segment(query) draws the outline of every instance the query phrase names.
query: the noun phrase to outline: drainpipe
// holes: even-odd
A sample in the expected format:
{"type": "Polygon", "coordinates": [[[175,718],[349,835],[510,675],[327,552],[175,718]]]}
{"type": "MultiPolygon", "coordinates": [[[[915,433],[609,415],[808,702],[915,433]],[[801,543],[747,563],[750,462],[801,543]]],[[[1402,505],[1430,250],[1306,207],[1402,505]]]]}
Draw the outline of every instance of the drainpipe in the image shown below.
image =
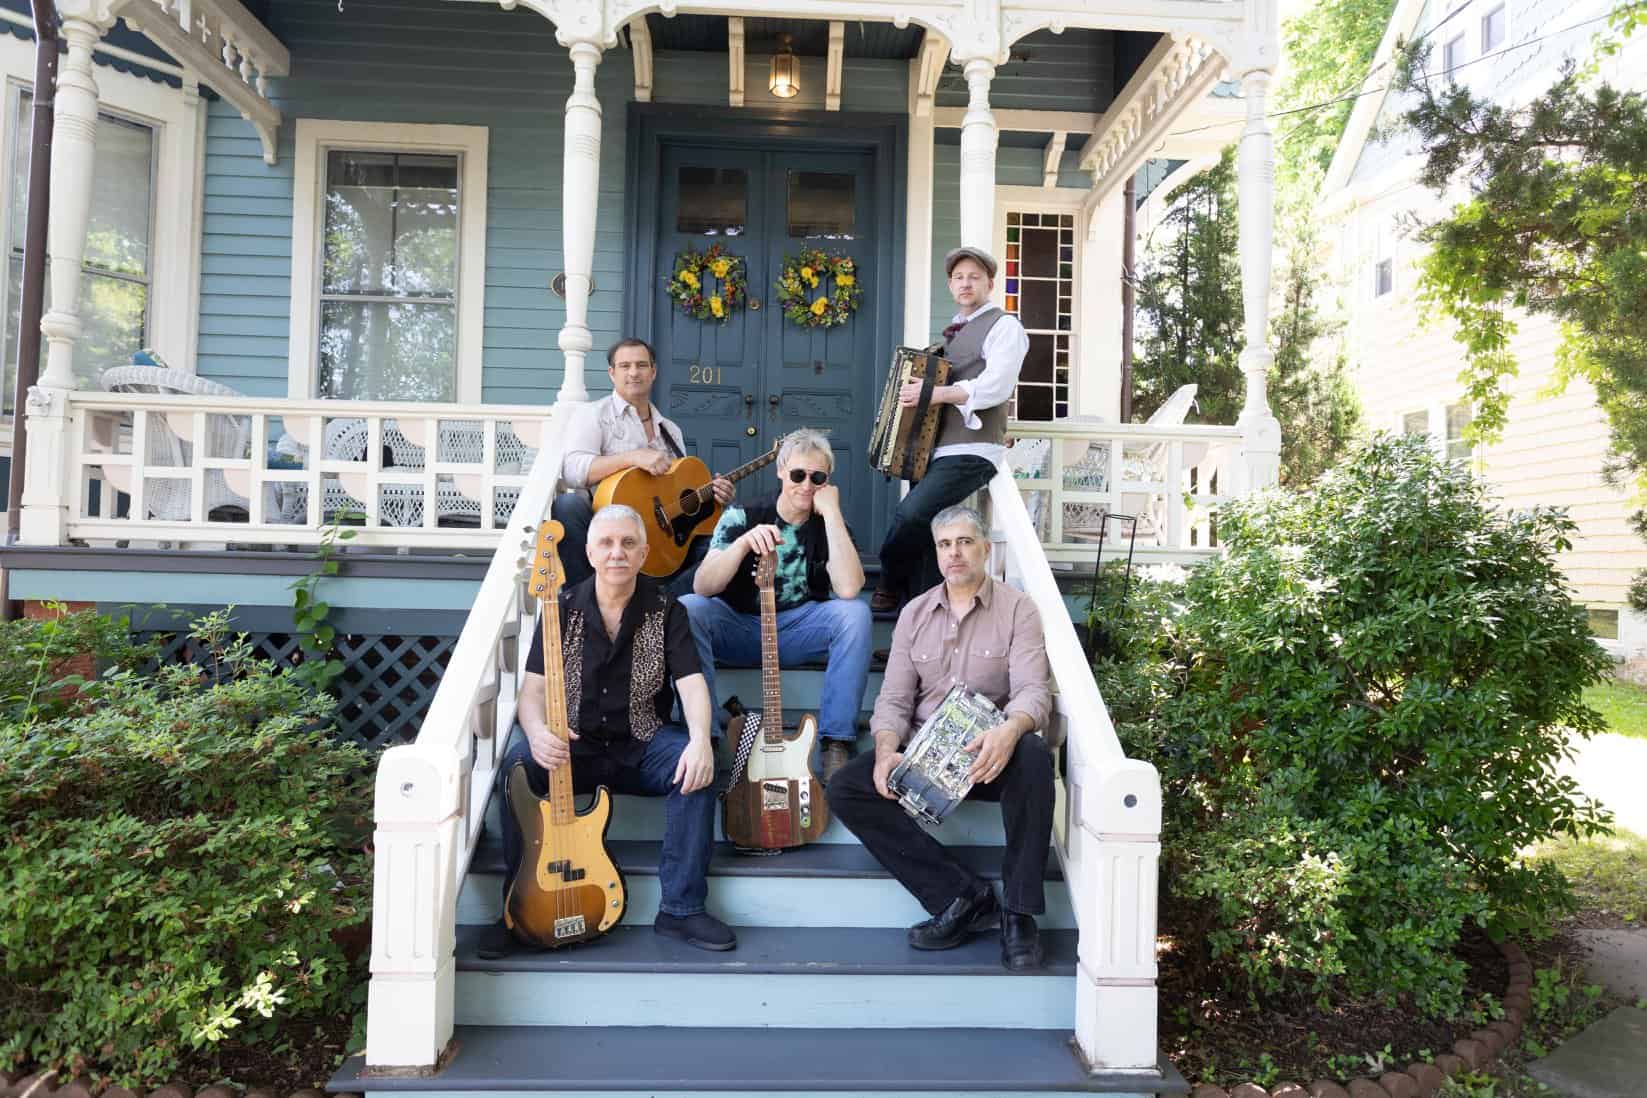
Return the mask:
{"type": "MultiPolygon", "coordinates": [[[[50,198],[50,180],[55,94],[59,56],[58,18],[54,0],[31,0],[36,39],[36,55],[24,263],[22,277],[16,385],[14,396],[12,457],[7,498],[7,544],[15,544],[19,531],[28,440],[26,405],[27,392],[37,382],[42,334],[40,325],[43,314],[50,198]]],[[[18,616],[21,608],[9,598],[0,603],[7,619],[18,616]]]]}
{"type": "Polygon", "coordinates": [[[1127,179],[1123,188],[1124,205],[1122,255],[1122,318],[1121,341],[1120,423],[1131,422],[1132,406],[1132,375],[1134,350],[1135,274],[1136,199],[1136,173],[1127,179]]]}

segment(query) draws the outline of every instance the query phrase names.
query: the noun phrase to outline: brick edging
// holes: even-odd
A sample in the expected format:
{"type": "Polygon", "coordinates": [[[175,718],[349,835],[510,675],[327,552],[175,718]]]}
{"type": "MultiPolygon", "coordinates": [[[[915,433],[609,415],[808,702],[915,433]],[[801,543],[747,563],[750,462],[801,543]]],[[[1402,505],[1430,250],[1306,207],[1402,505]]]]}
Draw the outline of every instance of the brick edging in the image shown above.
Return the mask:
{"type": "Polygon", "coordinates": [[[1521,946],[1509,941],[1498,947],[1509,965],[1509,980],[1503,1000],[1504,1018],[1455,1041],[1451,1052],[1408,1065],[1405,1070],[1388,1072],[1375,1079],[1359,1077],[1342,1084],[1321,1078],[1305,1086],[1285,1081],[1268,1090],[1253,1083],[1243,1083],[1229,1090],[1208,1083],[1194,1086],[1190,1098],[1432,1098],[1440,1091],[1447,1077],[1483,1069],[1517,1041],[1531,1012],[1532,966],[1521,946]]]}

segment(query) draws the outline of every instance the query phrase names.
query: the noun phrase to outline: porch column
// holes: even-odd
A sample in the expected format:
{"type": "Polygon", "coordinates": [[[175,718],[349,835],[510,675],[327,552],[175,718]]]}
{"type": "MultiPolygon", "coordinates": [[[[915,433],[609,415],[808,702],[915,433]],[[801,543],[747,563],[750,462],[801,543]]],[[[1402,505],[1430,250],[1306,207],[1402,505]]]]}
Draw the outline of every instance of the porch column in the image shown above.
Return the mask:
{"type": "Polygon", "coordinates": [[[995,201],[995,166],[998,131],[987,97],[996,66],[991,59],[975,57],[964,63],[964,73],[970,93],[968,109],[963,118],[961,137],[960,200],[960,225],[961,245],[993,250],[993,221],[995,201]]]}
{"type": "Polygon", "coordinates": [[[48,343],[47,365],[38,383],[43,387],[74,389],[73,355],[75,343],[81,334],[80,299],[81,277],[92,195],[99,93],[93,74],[92,48],[114,23],[107,0],[63,0],[57,5],[62,18],[61,35],[68,45],[56,88],[51,176],[51,217],[48,238],[50,265],[50,305],[40,324],[48,343]]]}
{"type": "Polygon", "coordinates": [[[557,340],[564,357],[563,381],[557,397],[562,401],[581,402],[589,399],[584,377],[585,359],[593,344],[588,319],[597,213],[602,112],[595,90],[595,73],[603,52],[593,41],[581,40],[571,42],[569,52],[575,73],[574,86],[565,111],[563,170],[563,248],[564,254],[566,319],[557,340]]]}
{"type": "Polygon", "coordinates": [[[1075,349],[1083,384],[1078,387],[1078,414],[1100,416],[1112,422],[1120,420],[1122,373],[1122,255],[1126,197],[1122,188],[1109,188],[1083,208],[1087,230],[1079,264],[1079,312],[1075,349]]]}
{"type": "Polygon", "coordinates": [[[1239,242],[1243,289],[1245,344],[1240,360],[1246,383],[1245,403],[1236,423],[1242,431],[1247,491],[1259,491],[1275,486],[1279,477],[1280,425],[1267,404],[1267,372],[1274,359],[1268,348],[1269,299],[1271,279],[1274,206],[1274,164],[1272,135],[1266,117],[1266,97],[1272,74],[1268,68],[1253,68],[1242,76],[1248,118],[1238,158],[1239,242]]]}

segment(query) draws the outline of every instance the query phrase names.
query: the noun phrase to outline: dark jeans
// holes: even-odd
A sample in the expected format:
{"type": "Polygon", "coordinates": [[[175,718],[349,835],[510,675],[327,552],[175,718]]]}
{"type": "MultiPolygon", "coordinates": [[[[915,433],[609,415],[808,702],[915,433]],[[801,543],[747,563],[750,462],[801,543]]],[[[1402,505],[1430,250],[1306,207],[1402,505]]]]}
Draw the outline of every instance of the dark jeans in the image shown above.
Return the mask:
{"type": "MultiPolygon", "coordinates": [[[[591,497],[581,490],[559,493],[552,502],[551,516],[564,526],[563,550],[561,557],[565,575],[565,586],[569,587],[591,576],[594,572],[587,555],[587,537],[594,513],[591,497]]],[[[669,591],[677,597],[691,592],[696,569],[708,551],[710,537],[695,538],[681,567],[668,582],[669,591]]]]}
{"type": "MultiPolygon", "coordinates": [[[[936,916],[957,898],[981,887],[983,883],[895,801],[882,797],[873,784],[874,752],[864,752],[843,766],[829,784],[826,795],[832,812],[927,910],[936,916]]],[[[1003,903],[1008,910],[1028,914],[1045,912],[1044,877],[1051,835],[1054,800],[1054,774],[1051,753],[1040,736],[1029,734],[1020,738],[1012,758],[993,783],[973,785],[967,799],[1001,803],[1006,839],[1003,862],[1003,903]]]]}
{"type": "MultiPolygon", "coordinates": [[[[662,726],[641,749],[637,761],[631,766],[603,754],[579,754],[572,759],[575,792],[587,793],[604,784],[612,794],[667,796],[659,873],[662,895],[660,910],[680,917],[704,912],[707,893],[707,873],[712,851],[715,807],[714,784],[683,796],[673,778],[676,766],[689,741],[686,729],[674,724],[662,726]]],[[[532,759],[527,742],[518,730],[499,770],[499,792],[506,871],[505,886],[512,880],[522,857],[522,841],[518,826],[502,797],[503,784],[516,762],[523,762],[534,790],[541,796],[547,792],[547,772],[532,759]]]]}
{"type": "Polygon", "coordinates": [[[930,524],[932,519],[945,508],[960,503],[991,480],[997,471],[994,463],[974,455],[959,455],[937,459],[929,463],[925,476],[914,484],[895,509],[891,524],[879,552],[881,571],[879,588],[900,596],[913,596],[923,593],[941,581],[930,524]]]}

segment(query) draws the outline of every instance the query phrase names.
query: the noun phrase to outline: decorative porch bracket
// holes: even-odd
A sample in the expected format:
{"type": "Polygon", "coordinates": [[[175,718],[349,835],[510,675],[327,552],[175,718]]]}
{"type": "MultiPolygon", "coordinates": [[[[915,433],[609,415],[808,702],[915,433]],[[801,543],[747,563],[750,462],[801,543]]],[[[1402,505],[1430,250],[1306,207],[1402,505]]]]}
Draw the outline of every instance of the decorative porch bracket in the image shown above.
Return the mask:
{"type": "Polygon", "coordinates": [[[267,96],[267,78],[288,76],[291,56],[285,46],[237,0],[121,0],[110,7],[133,29],[142,32],[236,108],[258,132],[267,164],[277,163],[277,135],[283,117],[267,96]]]}
{"type": "Polygon", "coordinates": [[[1092,173],[1092,188],[1095,200],[1101,199],[1108,191],[1123,184],[1149,159],[1174,121],[1186,107],[1206,94],[1225,68],[1224,61],[1207,42],[1191,37],[1176,37],[1164,36],[1115,100],[1083,149],[1080,167],[1092,173]]]}

